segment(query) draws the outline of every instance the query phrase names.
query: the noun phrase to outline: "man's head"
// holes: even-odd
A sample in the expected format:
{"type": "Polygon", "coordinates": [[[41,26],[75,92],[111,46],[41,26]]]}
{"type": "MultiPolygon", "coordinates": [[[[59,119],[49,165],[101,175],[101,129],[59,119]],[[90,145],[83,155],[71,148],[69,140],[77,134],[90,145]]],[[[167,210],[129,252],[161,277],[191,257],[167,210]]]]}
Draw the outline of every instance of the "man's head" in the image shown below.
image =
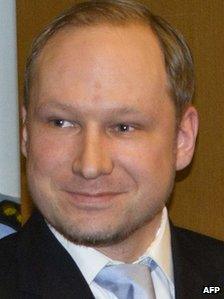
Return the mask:
{"type": "Polygon", "coordinates": [[[92,245],[106,245],[119,242],[144,226],[149,226],[165,205],[172,189],[176,170],[181,169],[188,165],[192,158],[197,131],[197,112],[189,104],[193,89],[192,66],[189,51],[183,41],[167,24],[153,16],[143,7],[130,1],[91,1],[73,9],[65,16],[59,17],[39,39],[35,44],[32,56],[34,61],[28,61],[27,82],[27,112],[24,108],[23,152],[27,159],[27,171],[30,190],[35,203],[45,217],[53,226],[75,242],[92,245]],[[155,33],[160,30],[164,40],[155,33]],[[43,36],[49,35],[47,41],[43,36]],[[177,114],[179,119],[177,128],[177,114]]]}

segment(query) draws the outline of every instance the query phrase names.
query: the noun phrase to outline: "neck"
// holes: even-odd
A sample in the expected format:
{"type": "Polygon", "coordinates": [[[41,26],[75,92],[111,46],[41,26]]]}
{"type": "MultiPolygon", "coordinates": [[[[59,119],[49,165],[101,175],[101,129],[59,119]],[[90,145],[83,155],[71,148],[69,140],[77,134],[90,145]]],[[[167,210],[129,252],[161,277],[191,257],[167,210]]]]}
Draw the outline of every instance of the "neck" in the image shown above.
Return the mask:
{"type": "Polygon", "coordinates": [[[151,221],[136,231],[126,239],[121,242],[117,244],[112,245],[103,247],[96,247],[95,249],[112,259],[120,261],[127,263],[131,263],[138,259],[142,255],[144,254],[154,240],[157,232],[160,226],[162,217],[162,211],[160,211],[151,221]]]}

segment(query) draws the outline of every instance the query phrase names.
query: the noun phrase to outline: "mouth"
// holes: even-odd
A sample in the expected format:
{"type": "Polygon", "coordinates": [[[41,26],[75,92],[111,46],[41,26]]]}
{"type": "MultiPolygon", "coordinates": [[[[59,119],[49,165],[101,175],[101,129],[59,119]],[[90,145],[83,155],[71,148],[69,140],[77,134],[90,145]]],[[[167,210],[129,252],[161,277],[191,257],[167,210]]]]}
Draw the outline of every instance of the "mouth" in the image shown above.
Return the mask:
{"type": "Polygon", "coordinates": [[[70,192],[66,192],[73,203],[80,208],[91,208],[98,209],[107,208],[113,204],[114,200],[117,200],[118,196],[122,194],[123,193],[113,192],[91,193],[86,193],[82,192],[80,193],[72,192],[68,191],[70,192]]]}

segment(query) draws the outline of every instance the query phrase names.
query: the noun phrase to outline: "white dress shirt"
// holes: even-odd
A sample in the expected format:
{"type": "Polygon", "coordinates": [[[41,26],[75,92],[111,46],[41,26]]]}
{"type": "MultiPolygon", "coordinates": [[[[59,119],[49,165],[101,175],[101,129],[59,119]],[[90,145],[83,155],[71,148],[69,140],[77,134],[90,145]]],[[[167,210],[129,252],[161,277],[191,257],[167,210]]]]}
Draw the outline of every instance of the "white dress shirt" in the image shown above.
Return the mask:
{"type": "MultiPolygon", "coordinates": [[[[133,263],[139,263],[149,256],[153,261],[154,266],[151,272],[152,279],[156,296],[157,299],[175,299],[172,254],[171,249],[170,230],[167,211],[164,207],[162,215],[161,224],[157,232],[154,240],[146,251],[146,253],[133,263]]],[[[82,273],[96,299],[117,299],[117,297],[109,291],[98,285],[94,280],[96,276],[101,270],[104,267],[109,264],[121,264],[122,262],[111,259],[94,248],[77,245],[68,240],[51,226],[48,224],[50,229],[57,239],[71,256],[72,257],[82,273]]]]}

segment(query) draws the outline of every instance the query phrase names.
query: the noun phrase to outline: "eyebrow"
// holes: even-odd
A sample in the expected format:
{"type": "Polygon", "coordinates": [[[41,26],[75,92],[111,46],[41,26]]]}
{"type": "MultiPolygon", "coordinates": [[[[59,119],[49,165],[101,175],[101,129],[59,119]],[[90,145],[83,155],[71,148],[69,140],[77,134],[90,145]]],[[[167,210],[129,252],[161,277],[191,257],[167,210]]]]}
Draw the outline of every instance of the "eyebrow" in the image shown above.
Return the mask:
{"type": "MultiPolygon", "coordinates": [[[[81,108],[81,112],[79,107],[74,105],[57,102],[53,101],[49,101],[48,103],[44,103],[38,106],[37,107],[35,112],[38,113],[43,111],[46,109],[58,109],[72,113],[77,113],[82,114],[82,110],[81,108]]],[[[109,114],[111,114],[115,116],[118,114],[121,115],[128,115],[132,114],[136,115],[140,115],[144,116],[145,114],[139,110],[133,107],[123,106],[121,107],[116,107],[106,108],[105,111],[109,114]]]]}

